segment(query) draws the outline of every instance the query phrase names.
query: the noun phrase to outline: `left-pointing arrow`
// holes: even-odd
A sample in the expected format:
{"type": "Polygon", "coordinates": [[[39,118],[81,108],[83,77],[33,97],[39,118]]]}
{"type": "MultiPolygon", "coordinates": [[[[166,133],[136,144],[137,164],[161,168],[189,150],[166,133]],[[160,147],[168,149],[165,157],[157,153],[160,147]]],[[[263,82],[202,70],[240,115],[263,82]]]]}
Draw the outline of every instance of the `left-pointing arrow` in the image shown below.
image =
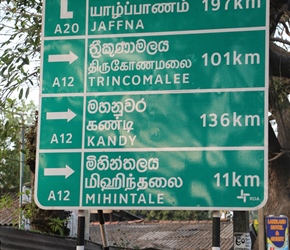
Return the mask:
{"type": "Polygon", "coordinates": [[[49,120],[59,120],[66,119],[68,123],[72,119],[77,115],[69,109],[65,112],[47,112],[46,115],[46,119],[49,120]]]}
{"type": "Polygon", "coordinates": [[[48,62],[69,62],[69,64],[71,64],[76,60],[78,59],[78,56],[74,54],[75,53],[71,52],[71,50],[69,54],[63,54],[49,55],[48,58],[48,62]]]}
{"type": "Polygon", "coordinates": [[[75,172],[73,171],[75,170],[71,169],[67,164],[65,168],[45,168],[44,171],[44,176],[65,176],[65,180],[67,178],[75,172]]]}

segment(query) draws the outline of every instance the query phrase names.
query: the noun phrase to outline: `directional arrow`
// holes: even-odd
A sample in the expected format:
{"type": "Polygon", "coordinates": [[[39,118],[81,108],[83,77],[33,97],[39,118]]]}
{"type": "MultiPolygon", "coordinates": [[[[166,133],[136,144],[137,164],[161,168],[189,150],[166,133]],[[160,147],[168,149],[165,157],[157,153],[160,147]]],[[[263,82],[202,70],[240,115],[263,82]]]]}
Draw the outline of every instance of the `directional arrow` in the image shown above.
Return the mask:
{"type": "Polygon", "coordinates": [[[55,120],[66,119],[68,123],[72,119],[77,115],[69,109],[65,112],[47,112],[46,115],[46,119],[49,120],[55,120]]]}
{"type": "Polygon", "coordinates": [[[75,53],[71,52],[71,50],[69,54],[63,54],[49,55],[48,58],[48,62],[69,62],[69,64],[71,64],[76,60],[78,59],[78,56],[74,54],[75,53]]]}
{"type": "Polygon", "coordinates": [[[75,172],[73,171],[75,170],[71,169],[67,164],[65,168],[45,168],[44,171],[44,176],[65,176],[65,179],[69,177],[69,176],[75,172]]]}
{"type": "Polygon", "coordinates": [[[68,11],[68,0],[61,0],[60,9],[60,18],[62,19],[73,18],[73,13],[72,11],[68,11]]]}

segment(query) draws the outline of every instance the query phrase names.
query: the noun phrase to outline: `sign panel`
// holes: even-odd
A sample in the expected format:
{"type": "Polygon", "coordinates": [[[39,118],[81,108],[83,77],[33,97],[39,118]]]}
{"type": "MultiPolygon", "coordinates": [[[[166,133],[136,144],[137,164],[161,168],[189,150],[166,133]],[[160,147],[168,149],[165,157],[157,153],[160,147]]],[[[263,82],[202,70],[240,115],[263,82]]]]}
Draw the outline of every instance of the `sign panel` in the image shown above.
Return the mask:
{"type": "Polygon", "coordinates": [[[268,55],[266,14],[269,8],[264,0],[244,1],[194,1],[158,2],[154,0],[131,3],[127,1],[67,0],[44,1],[44,13],[42,47],[42,66],[35,197],[39,207],[54,209],[67,208],[80,209],[100,208],[153,209],[207,209],[230,208],[237,210],[254,209],[263,206],[267,198],[267,67],[268,55]]]}

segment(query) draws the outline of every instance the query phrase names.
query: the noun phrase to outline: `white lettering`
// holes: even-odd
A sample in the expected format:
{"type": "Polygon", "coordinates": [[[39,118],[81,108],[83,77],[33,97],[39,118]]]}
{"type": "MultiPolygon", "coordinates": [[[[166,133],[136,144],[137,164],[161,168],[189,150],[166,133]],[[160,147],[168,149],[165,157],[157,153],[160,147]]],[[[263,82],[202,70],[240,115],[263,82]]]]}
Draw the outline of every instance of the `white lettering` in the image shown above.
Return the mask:
{"type": "Polygon", "coordinates": [[[150,75],[135,75],[131,77],[131,76],[127,75],[120,77],[122,76],[108,76],[104,77],[104,76],[89,77],[89,84],[91,87],[95,86],[95,87],[118,86],[126,86],[126,87],[142,85],[147,85],[180,84],[190,84],[189,73],[184,73],[182,74],[157,74],[156,76],[150,75]]]}
{"type": "Polygon", "coordinates": [[[136,135],[134,136],[128,135],[130,136],[119,135],[121,136],[106,136],[108,137],[102,136],[97,136],[99,137],[93,136],[88,136],[87,139],[87,146],[91,147],[108,146],[124,146],[129,145],[133,146],[136,139],[136,135]]]}
{"type": "Polygon", "coordinates": [[[51,191],[48,198],[48,201],[52,199],[52,200],[56,201],[56,197],[55,196],[54,191],[51,191]]]}
{"type": "Polygon", "coordinates": [[[53,134],[52,138],[50,142],[50,144],[56,143],[57,145],[58,143],[58,139],[56,134],[53,134]]]}
{"type": "Polygon", "coordinates": [[[56,77],[53,83],[52,87],[53,87],[57,86],[60,87],[60,83],[58,78],[56,77]]]}
{"type": "Polygon", "coordinates": [[[126,193],[122,194],[114,193],[115,194],[107,193],[98,193],[97,196],[97,200],[96,202],[95,195],[95,194],[92,195],[86,194],[86,204],[94,204],[97,202],[98,205],[106,204],[108,205],[112,205],[116,204],[123,205],[127,204],[128,205],[132,205],[143,204],[141,205],[150,204],[164,204],[164,194],[162,193],[153,194],[151,193],[140,193],[142,194],[134,193],[126,193]]]}
{"type": "Polygon", "coordinates": [[[58,23],[55,29],[54,34],[60,33],[61,34],[62,34],[62,30],[60,25],[58,23]]]}
{"type": "Polygon", "coordinates": [[[93,32],[105,31],[120,30],[126,31],[127,30],[137,30],[144,29],[144,26],[142,20],[138,19],[136,23],[135,20],[127,20],[107,21],[109,22],[102,21],[98,23],[96,22],[94,22],[92,27],[91,30],[93,32]]]}

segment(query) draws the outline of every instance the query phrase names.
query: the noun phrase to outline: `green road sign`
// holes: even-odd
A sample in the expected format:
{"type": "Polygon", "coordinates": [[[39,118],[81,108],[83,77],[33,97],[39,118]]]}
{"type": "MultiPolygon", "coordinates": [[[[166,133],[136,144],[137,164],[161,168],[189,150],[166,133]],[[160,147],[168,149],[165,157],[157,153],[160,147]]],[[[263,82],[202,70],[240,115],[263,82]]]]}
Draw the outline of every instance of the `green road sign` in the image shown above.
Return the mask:
{"type": "Polygon", "coordinates": [[[81,168],[80,164],[81,160],[81,153],[39,153],[39,166],[38,173],[39,183],[45,183],[45,185],[38,185],[38,194],[39,192],[38,201],[39,203],[47,206],[77,206],[79,203],[80,192],[80,188],[79,188],[81,184],[79,176],[81,175],[81,168]]]}
{"type": "Polygon", "coordinates": [[[170,2],[166,1],[145,0],[141,0],[136,3],[130,2],[126,0],[121,0],[117,2],[113,0],[108,0],[100,2],[96,0],[89,0],[86,7],[86,1],[74,0],[53,0],[44,2],[44,13],[45,17],[44,32],[44,37],[77,36],[81,35],[118,34],[124,35],[130,33],[152,33],[199,30],[204,30],[234,28],[241,28],[264,27],[266,24],[266,14],[267,2],[262,0],[241,1],[237,0],[216,1],[204,0],[197,1],[189,0],[179,0],[170,2]]]}
{"type": "Polygon", "coordinates": [[[238,210],[255,209],[263,206],[267,199],[267,133],[268,95],[267,76],[268,46],[267,42],[268,24],[266,19],[268,8],[265,0],[241,1],[194,1],[158,2],[154,0],[132,3],[128,1],[66,0],[44,1],[44,30],[42,40],[42,66],[35,191],[36,202],[40,207],[50,209],[91,209],[95,208],[128,209],[212,209],[226,208],[238,210]]]}
{"type": "Polygon", "coordinates": [[[263,190],[264,176],[264,154],[263,150],[248,150],[238,151],[234,150],[198,151],[179,151],[169,152],[163,151],[135,152],[88,152],[84,154],[83,163],[81,159],[81,153],[48,153],[40,154],[39,181],[45,183],[49,179],[54,182],[53,185],[39,185],[39,203],[48,207],[96,207],[113,208],[117,206],[123,208],[134,207],[140,209],[150,209],[155,206],[161,209],[171,209],[175,207],[182,209],[192,209],[192,204],[199,208],[214,207],[221,207],[228,208],[233,206],[241,208],[258,206],[265,198],[263,190]],[[224,200],[224,196],[233,198],[224,200]]]}
{"type": "Polygon", "coordinates": [[[235,32],[229,32],[221,35],[220,33],[200,34],[190,34],[175,36],[160,36],[115,38],[113,43],[111,38],[91,39],[88,40],[88,47],[87,78],[86,82],[87,92],[143,91],[150,90],[165,90],[198,89],[264,87],[265,79],[264,73],[265,69],[265,31],[259,31],[235,32]],[[213,43],[213,41],[218,41],[218,43],[213,43]]]}

